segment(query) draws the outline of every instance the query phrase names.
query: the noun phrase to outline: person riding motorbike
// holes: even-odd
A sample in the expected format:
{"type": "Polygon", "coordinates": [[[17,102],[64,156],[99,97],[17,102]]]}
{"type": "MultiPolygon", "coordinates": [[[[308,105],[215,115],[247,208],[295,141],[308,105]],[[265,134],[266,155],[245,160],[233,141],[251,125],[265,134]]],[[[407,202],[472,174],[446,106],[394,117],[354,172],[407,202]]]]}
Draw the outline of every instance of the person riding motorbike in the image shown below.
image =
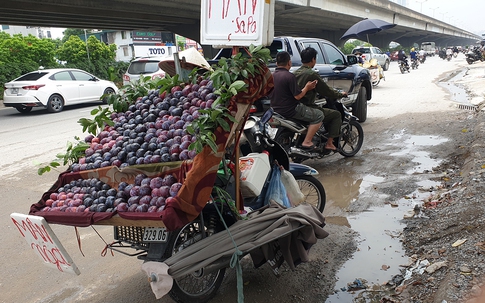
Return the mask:
{"type": "Polygon", "coordinates": [[[409,65],[407,60],[407,56],[404,51],[404,50],[401,49],[398,53],[398,60],[404,62],[405,66],[409,69],[409,65]]]}
{"type": "Polygon", "coordinates": [[[459,50],[457,46],[454,46],[453,49],[453,54],[456,58],[457,54],[458,56],[459,50]]]}
{"type": "Polygon", "coordinates": [[[362,57],[362,53],[360,52],[356,52],[355,54],[358,60],[358,64],[362,66],[364,63],[364,59],[362,57]]]}
{"type": "Polygon", "coordinates": [[[418,63],[417,53],[414,48],[415,47],[411,48],[410,54],[411,62],[415,62],[415,66],[416,66],[420,63],[418,63]]]}
{"type": "Polygon", "coordinates": [[[482,55],[482,58],[485,59],[485,40],[482,40],[480,43],[480,51],[482,55]]]}
{"type": "Polygon", "coordinates": [[[316,80],[307,82],[301,90],[299,87],[295,75],[288,71],[292,67],[290,54],[285,51],[279,51],[276,56],[276,68],[273,74],[274,83],[274,87],[269,96],[271,101],[271,105],[274,111],[286,118],[291,118],[311,123],[308,127],[306,136],[300,148],[311,151],[315,148],[312,139],[315,134],[319,129],[324,118],[323,112],[317,109],[309,107],[298,101],[305,96],[307,92],[314,89],[317,84],[316,80]]]}
{"type": "Polygon", "coordinates": [[[299,87],[303,88],[308,81],[317,81],[316,88],[307,92],[299,101],[309,107],[318,109],[322,111],[324,117],[323,122],[329,134],[328,139],[324,148],[330,150],[335,150],[337,149],[333,143],[333,139],[339,136],[342,123],[342,118],[340,112],[336,110],[328,108],[322,108],[314,103],[318,93],[322,97],[326,98],[328,103],[332,103],[337,99],[348,96],[346,92],[338,92],[328,86],[316,71],[313,70],[316,63],[317,52],[313,47],[308,47],[300,53],[302,65],[299,69],[294,72],[299,87]]]}
{"type": "Polygon", "coordinates": [[[411,48],[410,55],[411,60],[416,59],[417,59],[417,53],[414,48],[411,48]]]}
{"type": "Polygon", "coordinates": [[[425,53],[424,49],[420,49],[422,50],[419,50],[418,54],[419,60],[420,58],[421,63],[425,63],[424,62],[426,58],[426,51],[425,53]]]}
{"type": "Polygon", "coordinates": [[[449,57],[450,59],[452,55],[453,53],[453,52],[451,48],[447,48],[446,50],[446,54],[447,58],[449,57]]]}

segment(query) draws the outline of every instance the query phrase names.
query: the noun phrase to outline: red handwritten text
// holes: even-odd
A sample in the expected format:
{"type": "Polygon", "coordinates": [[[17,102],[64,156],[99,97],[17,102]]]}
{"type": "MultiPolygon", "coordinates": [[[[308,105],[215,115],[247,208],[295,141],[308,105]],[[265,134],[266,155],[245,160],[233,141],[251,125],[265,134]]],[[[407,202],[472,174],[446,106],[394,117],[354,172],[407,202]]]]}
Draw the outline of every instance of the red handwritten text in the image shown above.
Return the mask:
{"type": "Polygon", "coordinates": [[[12,218],[13,223],[14,223],[23,237],[25,238],[25,236],[24,232],[28,231],[35,240],[38,240],[40,237],[44,242],[48,242],[52,244],[53,244],[53,242],[48,233],[43,225],[41,225],[31,222],[31,220],[27,218],[26,220],[21,222],[22,223],[17,222],[16,220],[12,218]]]}
{"type": "MultiPolygon", "coordinates": [[[[221,15],[222,19],[224,19],[228,17],[229,12],[233,6],[237,4],[237,11],[239,15],[239,16],[246,15],[247,15],[248,11],[248,7],[249,5],[251,15],[254,15],[256,11],[257,5],[259,0],[236,0],[236,4],[233,3],[231,7],[231,0],[220,0],[218,1],[222,1],[221,15]]],[[[214,0],[209,0],[208,3],[208,14],[209,20],[212,16],[212,11],[213,7],[212,2],[214,0]]]]}
{"type": "Polygon", "coordinates": [[[62,254],[58,248],[56,247],[50,248],[45,245],[41,246],[40,244],[32,243],[31,242],[31,247],[34,251],[36,250],[39,255],[43,258],[44,262],[53,264],[57,267],[59,271],[63,272],[62,266],[61,265],[67,266],[71,266],[64,258],[62,254]]]}
{"type": "Polygon", "coordinates": [[[63,255],[48,233],[44,225],[33,222],[28,218],[19,222],[13,218],[12,219],[13,223],[18,229],[22,236],[27,239],[31,247],[46,263],[50,263],[56,266],[59,271],[64,272],[63,268],[72,266],[65,259],[63,255]]]}
{"type": "Polygon", "coordinates": [[[236,29],[235,33],[247,34],[248,33],[256,33],[257,26],[256,25],[256,21],[254,21],[253,16],[249,16],[246,21],[241,18],[237,17],[235,20],[237,29],[236,29]]]}

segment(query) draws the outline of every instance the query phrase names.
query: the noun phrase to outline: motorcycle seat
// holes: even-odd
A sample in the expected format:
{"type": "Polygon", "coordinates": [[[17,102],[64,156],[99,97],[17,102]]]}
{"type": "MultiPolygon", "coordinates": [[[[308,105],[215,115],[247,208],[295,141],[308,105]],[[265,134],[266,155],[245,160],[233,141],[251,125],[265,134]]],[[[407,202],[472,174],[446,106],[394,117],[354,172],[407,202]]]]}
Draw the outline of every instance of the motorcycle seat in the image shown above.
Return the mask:
{"type": "Polygon", "coordinates": [[[279,118],[287,121],[288,123],[293,124],[294,127],[299,129],[303,127],[307,128],[309,124],[309,122],[307,122],[300,120],[292,118],[287,118],[281,115],[276,112],[274,112],[273,115],[279,118]]]}

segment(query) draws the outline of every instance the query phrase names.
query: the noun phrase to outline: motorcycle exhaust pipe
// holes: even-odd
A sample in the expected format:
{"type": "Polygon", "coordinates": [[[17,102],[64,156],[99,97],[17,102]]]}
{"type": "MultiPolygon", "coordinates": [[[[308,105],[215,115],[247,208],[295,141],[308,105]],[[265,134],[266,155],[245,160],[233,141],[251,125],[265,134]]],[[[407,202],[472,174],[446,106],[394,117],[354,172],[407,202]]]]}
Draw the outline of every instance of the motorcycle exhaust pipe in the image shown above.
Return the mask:
{"type": "Polygon", "coordinates": [[[295,147],[290,147],[290,151],[289,156],[292,157],[299,156],[297,157],[314,158],[320,156],[318,155],[320,154],[316,153],[307,152],[295,147]]]}

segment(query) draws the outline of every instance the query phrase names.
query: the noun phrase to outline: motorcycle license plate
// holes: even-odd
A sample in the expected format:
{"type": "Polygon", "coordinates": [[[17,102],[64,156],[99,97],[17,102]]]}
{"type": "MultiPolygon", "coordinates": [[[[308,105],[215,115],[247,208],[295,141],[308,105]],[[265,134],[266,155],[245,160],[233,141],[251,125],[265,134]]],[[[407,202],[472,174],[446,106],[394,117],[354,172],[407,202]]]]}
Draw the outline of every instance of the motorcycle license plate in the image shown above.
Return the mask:
{"type": "Polygon", "coordinates": [[[143,238],[143,242],[162,243],[167,242],[168,238],[168,233],[166,229],[162,227],[163,228],[157,227],[146,227],[144,231],[143,238]]]}

